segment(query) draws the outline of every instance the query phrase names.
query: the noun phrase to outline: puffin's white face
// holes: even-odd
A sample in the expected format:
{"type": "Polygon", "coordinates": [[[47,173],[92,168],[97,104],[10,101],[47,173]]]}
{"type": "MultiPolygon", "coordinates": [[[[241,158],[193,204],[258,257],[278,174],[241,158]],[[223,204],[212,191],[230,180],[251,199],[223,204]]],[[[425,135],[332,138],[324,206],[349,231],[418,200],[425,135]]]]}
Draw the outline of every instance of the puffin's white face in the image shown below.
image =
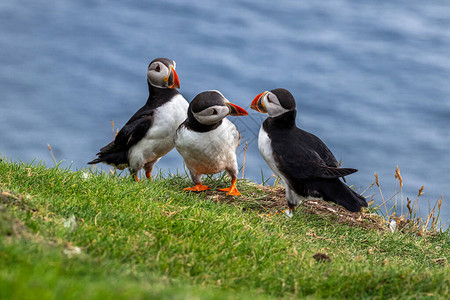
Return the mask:
{"type": "Polygon", "coordinates": [[[148,69],[147,78],[151,85],[161,88],[179,88],[179,84],[178,77],[175,71],[175,66],[177,65],[173,61],[173,68],[171,65],[169,68],[161,62],[157,61],[151,63],[148,69]]]}
{"type": "Polygon", "coordinates": [[[238,106],[229,102],[219,91],[215,90],[203,92],[196,96],[191,104],[194,104],[199,111],[195,112],[191,110],[193,115],[196,120],[202,124],[207,125],[211,125],[215,124],[219,122],[228,115],[235,116],[241,116],[249,114],[245,110],[238,106]]]}
{"type": "Polygon", "coordinates": [[[230,113],[228,106],[222,106],[216,105],[207,108],[203,110],[196,113],[194,111],[193,114],[194,116],[197,121],[205,125],[210,125],[218,123],[230,113]]]}
{"type": "Polygon", "coordinates": [[[276,117],[285,113],[289,111],[290,110],[286,109],[281,105],[279,100],[276,95],[269,91],[267,91],[257,96],[253,102],[251,108],[263,113],[268,113],[270,117],[276,117]]]}

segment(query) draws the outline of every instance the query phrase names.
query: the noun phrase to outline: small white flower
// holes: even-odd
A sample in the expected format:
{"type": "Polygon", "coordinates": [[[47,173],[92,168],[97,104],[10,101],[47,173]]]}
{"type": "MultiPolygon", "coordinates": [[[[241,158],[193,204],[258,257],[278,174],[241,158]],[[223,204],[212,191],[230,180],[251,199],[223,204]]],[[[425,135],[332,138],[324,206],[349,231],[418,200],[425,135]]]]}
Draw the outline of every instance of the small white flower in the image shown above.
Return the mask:
{"type": "Polygon", "coordinates": [[[70,256],[79,255],[82,253],[81,248],[76,246],[69,246],[63,250],[63,254],[64,254],[70,257],[70,256]]]}
{"type": "Polygon", "coordinates": [[[63,218],[62,220],[64,224],[64,227],[67,228],[71,228],[69,229],[74,230],[76,228],[77,224],[75,216],[72,213],[72,216],[70,218],[66,219],[63,218]]]}
{"type": "Polygon", "coordinates": [[[390,232],[395,232],[397,226],[397,222],[396,221],[392,219],[389,224],[389,229],[392,231],[390,232]]]}

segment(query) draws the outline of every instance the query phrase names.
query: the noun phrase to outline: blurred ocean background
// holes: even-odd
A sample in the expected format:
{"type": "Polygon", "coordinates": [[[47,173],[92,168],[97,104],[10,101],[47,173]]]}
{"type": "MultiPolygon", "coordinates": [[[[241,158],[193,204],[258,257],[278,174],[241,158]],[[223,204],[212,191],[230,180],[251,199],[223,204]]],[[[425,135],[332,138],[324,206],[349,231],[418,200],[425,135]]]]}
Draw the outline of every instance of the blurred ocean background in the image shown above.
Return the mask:
{"type": "MultiPolygon", "coordinates": [[[[218,89],[231,101],[247,109],[257,93],[280,87],[289,89],[296,99],[298,112],[297,125],[319,136],[342,162],[343,166],[357,168],[359,172],[346,178],[348,182],[363,190],[372,183],[376,171],[386,199],[395,193],[395,167],[399,166],[404,182],[403,195],[415,200],[420,187],[424,184],[424,194],[420,199],[422,213],[427,213],[429,202],[434,203],[444,195],[441,216],[444,227],[450,222],[450,15],[450,2],[437,0],[359,1],[353,0],[307,1],[252,1],[248,0],[212,1],[55,1],[3,0],[0,5],[0,154],[12,160],[31,161],[45,161],[48,167],[54,165],[46,145],[51,145],[57,160],[64,160],[62,167],[71,165],[74,170],[88,167],[86,162],[94,158],[96,152],[113,138],[110,120],[119,129],[147,99],[146,71],[149,62],[157,57],[167,57],[176,61],[181,84],[180,91],[189,102],[200,91],[218,89]]],[[[272,173],[258,152],[256,140],[260,125],[266,116],[249,109],[249,118],[230,118],[239,128],[243,136],[239,154],[239,165],[243,159],[242,145],[248,142],[245,177],[261,183],[261,170],[267,179],[272,173]]],[[[166,173],[184,172],[181,157],[174,149],[158,163],[157,167],[166,173]]],[[[371,188],[367,194],[375,193],[376,202],[381,201],[377,188],[371,188]]]]}

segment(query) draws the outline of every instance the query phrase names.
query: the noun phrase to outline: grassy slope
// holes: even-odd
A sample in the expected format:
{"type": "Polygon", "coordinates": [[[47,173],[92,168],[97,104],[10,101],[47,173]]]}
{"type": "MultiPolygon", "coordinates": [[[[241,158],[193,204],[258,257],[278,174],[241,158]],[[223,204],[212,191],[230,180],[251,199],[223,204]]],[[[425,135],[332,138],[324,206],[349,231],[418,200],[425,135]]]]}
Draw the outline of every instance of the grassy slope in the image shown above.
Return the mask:
{"type": "MultiPolygon", "coordinates": [[[[73,172],[23,164],[1,162],[0,170],[0,299],[106,298],[145,298],[151,296],[161,298],[254,298],[304,296],[342,298],[372,298],[383,297],[406,298],[413,296],[449,296],[450,270],[448,263],[450,252],[450,241],[448,233],[420,238],[410,235],[385,233],[334,223],[328,219],[298,211],[292,220],[280,215],[268,215],[241,203],[233,205],[213,201],[204,194],[188,194],[180,190],[190,182],[180,177],[138,183],[104,174],[83,178],[82,172],[73,172]],[[313,255],[318,252],[326,253],[333,261],[321,263],[314,260],[313,255]],[[63,226],[73,214],[77,220],[76,226],[63,226]],[[79,255],[69,254],[78,246],[83,252],[79,255]]],[[[264,192],[256,190],[253,185],[241,181],[240,192],[262,196],[264,192]]],[[[210,182],[212,186],[219,184],[225,186],[222,182],[210,182]]]]}

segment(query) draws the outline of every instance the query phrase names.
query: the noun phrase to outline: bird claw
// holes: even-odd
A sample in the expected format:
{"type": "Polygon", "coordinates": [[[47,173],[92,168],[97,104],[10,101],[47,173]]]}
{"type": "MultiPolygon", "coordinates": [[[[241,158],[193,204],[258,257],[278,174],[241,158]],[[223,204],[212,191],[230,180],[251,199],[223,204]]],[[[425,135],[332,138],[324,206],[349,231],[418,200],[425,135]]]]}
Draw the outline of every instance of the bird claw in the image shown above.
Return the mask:
{"type": "Polygon", "coordinates": [[[286,210],[282,212],[287,216],[285,217],[292,218],[293,216],[293,210],[289,209],[286,210]]]}

